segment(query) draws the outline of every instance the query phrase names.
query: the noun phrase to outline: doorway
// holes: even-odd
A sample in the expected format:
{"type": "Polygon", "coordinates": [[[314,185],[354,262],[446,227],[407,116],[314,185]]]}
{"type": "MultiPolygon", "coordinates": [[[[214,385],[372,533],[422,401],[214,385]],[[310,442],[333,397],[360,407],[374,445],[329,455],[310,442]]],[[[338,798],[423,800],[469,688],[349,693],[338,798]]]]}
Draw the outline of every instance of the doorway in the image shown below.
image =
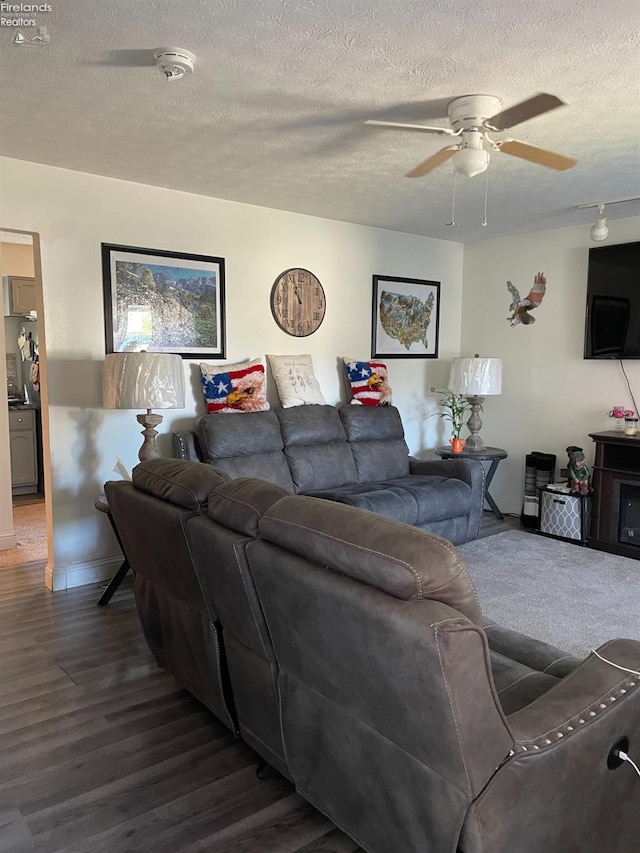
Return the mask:
{"type": "Polygon", "coordinates": [[[8,473],[6,486],[0,496],[0,527],[4,530],[13,530],[15,543],[5,534],[0,551],[0,569],[10,566],[29,566],[33,568],[44,568],[51,553],[51,515],[48,497],[49,480],[48,419],[46,384],[46,357],[39,235],[0,226],[0,275],[2,279],[3,313],[3,327],[0,332],[1,356],[5,361],[8,445],[3,443],[0,469],[8,473]]]}

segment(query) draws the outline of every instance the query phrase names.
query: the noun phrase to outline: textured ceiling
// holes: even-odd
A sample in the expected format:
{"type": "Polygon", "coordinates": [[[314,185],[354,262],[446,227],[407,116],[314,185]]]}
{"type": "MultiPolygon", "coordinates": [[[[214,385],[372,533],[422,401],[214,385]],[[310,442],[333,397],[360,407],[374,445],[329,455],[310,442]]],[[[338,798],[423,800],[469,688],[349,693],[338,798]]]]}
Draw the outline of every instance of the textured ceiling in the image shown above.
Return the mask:
{"type": "MultiPolygon", "coordinates": [[[[37,25],[47,25],[50,44],[11,46],[12,28],[0,28],[0,152],[6,156],[254,204],[464,242],[592,221],[595,212],[575,210],[577,204],[640,195],[640,34],[637,0],[483,0],[181,0],[52,0],[52,12],[37,14],[37,25]],[[456,228],[445,225],[451,218],[452,169],[448,164],[422,179],[406,179],[403,173],[448,143],[447,138],[364,126],[367,117],[445,125],[446,103],[455,96],[471,93],[496,94],[507,107],[540,91],[555,93],[569,105],[516,127],[511,136],[579,158],[576,168],[560,173],[496,152],[489,166],[488,227],[482,228],[485,176],[457,179],[456,228]],[[183,47],[197,54],[195,74],[169,83],[154,67],[153,50],[162,46],[183,47]]],[[[609,219],[640,214],[640,201],[609,208],[609,219]]]]}

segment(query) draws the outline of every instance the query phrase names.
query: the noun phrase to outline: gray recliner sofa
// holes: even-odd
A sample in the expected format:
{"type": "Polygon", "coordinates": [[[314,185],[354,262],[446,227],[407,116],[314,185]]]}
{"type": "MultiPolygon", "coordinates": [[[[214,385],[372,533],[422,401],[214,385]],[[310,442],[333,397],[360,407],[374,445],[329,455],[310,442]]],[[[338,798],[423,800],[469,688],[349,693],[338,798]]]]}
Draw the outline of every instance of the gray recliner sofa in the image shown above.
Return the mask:
{"type": "Polygon", "coordinates": [[[183,459],[208,462],[231,477],[255,477],[274,483],[291,492],[336,501],[372,511],[445,537],[456,545],[477,537],[483,509],[485,472],[480,462],[468,460],[419,460],[409,455],[399,411],[394,407],[310,405],[252,413],[204,415],[194,431],[181,431],[173,433],[174,455],[183,459]]]}
{"type": "Polygon", "coordinates": [[[640,834],[637,775],[616,757],[620,745],[632,752],[640,738],[640,642],[614,639],[597,651],[621,670],[592,654],[582,661],[538,641],[483,620],[474,586],[455,548],[442,538],[358,508],[292,493],[269,482],[247,478],[230,479],[210,466],[172,460],[156,460],[134,468],[133,482],[106,483],[105,491],[135,575],[136,598],[145,632],[158,661],[180,678],[181,653],[185,653],[186,686],[200,696],[263,756],[293,781],[300,792],[371,853],[629,853],[640,834]],[[215,638],[216,651],[197,650],[215,638]]]}

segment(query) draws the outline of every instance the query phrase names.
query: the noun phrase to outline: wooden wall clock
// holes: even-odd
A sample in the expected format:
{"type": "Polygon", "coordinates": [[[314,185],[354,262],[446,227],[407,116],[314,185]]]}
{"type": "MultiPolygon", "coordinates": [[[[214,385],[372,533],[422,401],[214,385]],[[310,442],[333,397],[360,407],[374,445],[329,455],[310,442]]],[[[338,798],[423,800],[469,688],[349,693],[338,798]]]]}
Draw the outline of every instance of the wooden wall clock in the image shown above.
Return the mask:
{"type": "Polygon", "coordinates": [[[271,311],[276,322],[286,333],[298,337],[308,337],[319,328],[325,316],[326,302],[323,288],[317,277],[308,270],[301,268],[291,268],[279,275],[272,287],[270,299],[271,311]]]}

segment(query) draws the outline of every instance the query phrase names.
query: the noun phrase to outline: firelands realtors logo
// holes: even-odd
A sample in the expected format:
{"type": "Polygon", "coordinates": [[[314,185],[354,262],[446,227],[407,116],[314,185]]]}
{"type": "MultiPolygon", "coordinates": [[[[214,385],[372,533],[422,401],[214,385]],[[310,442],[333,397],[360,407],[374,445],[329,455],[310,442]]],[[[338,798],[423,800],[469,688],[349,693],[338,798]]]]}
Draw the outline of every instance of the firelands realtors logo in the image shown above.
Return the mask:
{"type": "Polygon", "coordinates": [[[40,24],[36,17],[37,14],[52,12],[52,5],[48,3],[33,4],[25,3],[14,3],[0,2],[0,27],[15,28],[11,43],[16,46],[29,45],[38,45],[47,44],[50,40],[46,27],[40,24]]]}

